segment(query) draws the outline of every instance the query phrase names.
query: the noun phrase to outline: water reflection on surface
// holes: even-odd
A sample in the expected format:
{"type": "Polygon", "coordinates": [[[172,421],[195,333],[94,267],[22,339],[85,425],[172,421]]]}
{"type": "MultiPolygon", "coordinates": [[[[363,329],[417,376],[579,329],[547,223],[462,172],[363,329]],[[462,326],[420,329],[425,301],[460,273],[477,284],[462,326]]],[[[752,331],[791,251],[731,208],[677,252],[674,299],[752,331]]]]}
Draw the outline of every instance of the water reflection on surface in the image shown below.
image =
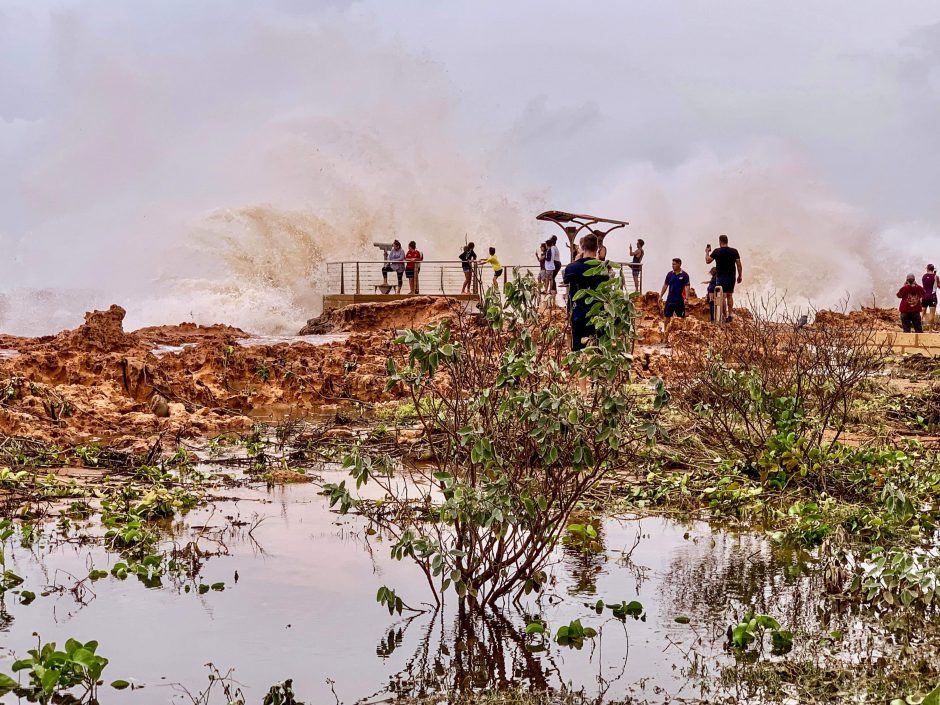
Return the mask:
{"type": "MultiPolygon", "coordinates": [[[[195,691],[206,682],[205,663],[233,668],[250,701],[258,701],[271,683],[292,677],[301,700],[333,702],[328,679],[342,702],[377,701],[400,695],[524,684],[533,688],[566,687],[613,699],[634,695],[656,701],[701,693],[700,675],[734,661],[724,648],[724,633],[733,618],[752,608],[773,615],[788,626],[811,625],[821,613],[798,556],[774,551],[762,535],[720,532],[699,521],[685,525],[666,518],[596,520],[597,545],[566,544],[557,550],[545,593],[501,612],[475,616],[459,609],[454,599],[433,610],[424,576],[410,563],[389,560],[387,545],[357,518],[332,514],[314,484],[273,488],[236,488],[211,506],[194,511],[173,525],[173,550],[192,561],[192,584],[225,582],[225,591],[186,592],[187,576],[163,579],[161,588],[148,589],[131,578],[123,582],[109,577],[74,589],[91,567],[106,569],[119,559],[77,539],[8,548],[8,562],[34,592],[50,592],[30,605],[19,605],[9,594],[0,599],[0,646],[21,653],[34,645],[33,631],[47,640],[99,639],[101,653],[112,660],[105,675],[146,685],[142,690],[103,694],[102,702],[166,703],[173,694],[171,683],[180,682],[195,691]],[[540,640],[525,635],[525,624],[538,616],[553,630],[578,618],[601,633],[580,650],[559,647],[547,640],[544,652],[530,648],[540,640]],[[598,598],[610,603],[639,600],[645,608],[644,618],[622,621],[593,609],[598,598]],[[422,611],[392,617],[374,601],[381,585],[393,587],[406,603],[422,611]],[[678,615],[689,616],[690,624],[675,623],[678,615]]],[[[340,473],[325,472],[324,480],[339,481],[340,473]]]]}

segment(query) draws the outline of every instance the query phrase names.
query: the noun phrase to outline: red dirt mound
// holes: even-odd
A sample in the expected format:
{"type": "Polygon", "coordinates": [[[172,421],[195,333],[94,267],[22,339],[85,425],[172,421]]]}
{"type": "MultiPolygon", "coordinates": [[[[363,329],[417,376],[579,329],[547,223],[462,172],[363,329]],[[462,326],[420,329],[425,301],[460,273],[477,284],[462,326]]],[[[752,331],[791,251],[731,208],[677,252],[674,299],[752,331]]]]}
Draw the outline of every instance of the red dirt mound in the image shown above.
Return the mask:
{"type": "Polygon", "coordinates": [[[126,334],[123,329],[124,309],[114,305],[107,311],[90,312],[82,326],[48,338],[6,338],[20,354],[0,360],[0,434],[28,436],[63,443],[83,443],[94,438],[144,448],[151,445],[156,435],[191,436],[251,428],[255,414],[293,411],[298,414],[318,413],[357,401],[370,402],[393,398],[394,393],[385,393],[386,359],[391,348],[390,335],[378,333],[358,335],[324,345],[304,343],[244,346],[238,343],[247,334],[226,326],[163,326],[126,334]],[[182,350],[153,354],[157,345],[185,346],[182,350]]]}
{"type": "Polygon", "coordinates": [[[298,335],[307,335],[346,332],[355,332],[405,329],[426,327],[453,314],[455,307],[464,305],[460,302],[438,297],[416,296],[410,298],[380,303],[368,303],[354,304],[329,311],[316,318],[310,319],[298,335]]]}

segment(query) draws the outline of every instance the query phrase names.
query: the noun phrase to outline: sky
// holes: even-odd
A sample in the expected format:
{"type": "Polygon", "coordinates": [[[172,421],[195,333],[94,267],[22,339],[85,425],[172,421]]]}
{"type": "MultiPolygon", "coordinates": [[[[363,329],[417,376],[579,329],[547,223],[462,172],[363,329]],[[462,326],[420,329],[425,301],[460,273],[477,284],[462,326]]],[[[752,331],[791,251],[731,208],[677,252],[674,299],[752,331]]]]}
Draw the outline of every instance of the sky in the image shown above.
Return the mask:
{"type": "Polygon", "coordinates": [[[240,0],[0,0],[0,247],[9,262],[0,292],[0,330],[45,333],[79,321],[85,308],[121,302],[133,323],[227,322],[270,333],[289,330],[317,308],[326,260],[374,257],[369,242],[395,235],[420,241],[427,257],[452,258],[465,237],[498,246],[504,262],[528,261],[538,242],[553,232],[533,217],[546,208],[594,213],[632,223],[610,246],[612,256],[625,258],[628,239],[647,240],[649,277],[680,255],[697,281],[705,275],[700,249],[724,231],[741,250],[752,292],[782,291],[827,306],[843,296],[890,303],[895,283],[940,257],[940,130],[940,6],[936,2],[808,1],[561,2],[554,0],[495,2],[240,0]]]}

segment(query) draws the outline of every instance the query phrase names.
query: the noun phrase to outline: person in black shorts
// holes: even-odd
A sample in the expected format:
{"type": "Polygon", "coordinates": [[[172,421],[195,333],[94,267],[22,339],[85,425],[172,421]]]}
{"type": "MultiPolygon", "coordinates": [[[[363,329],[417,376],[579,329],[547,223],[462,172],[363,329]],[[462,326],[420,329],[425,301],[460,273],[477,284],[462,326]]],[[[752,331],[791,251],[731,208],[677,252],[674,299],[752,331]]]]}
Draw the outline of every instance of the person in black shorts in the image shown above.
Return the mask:
{"type": "Polygon", "coordinates": [[[672,263],[672,269],[666,276],[660,296],[665,296],[664,313],[665,320],[664,329],[664,337],[668,337],[672,317],[685,318],[686,312],[685,303],[688,296],[690,285],[690,279],[688,274],[682,270],[682,262],[680,258],[673,258],[672,263]]]}
{"type": "Polygon", "coordinates": [[[640,292],[640,282],[645,243],[643,239],[638,239],[636,248],[630,247],[628,252],[632,258],[632,263],[631,268],[635,291],[640,292]]]}
{"type": "Polygon", "coordinates": [[[728,235],[720,235],[719,240],[719,247],[713,251],[710,244],[706,246],[705,255],[705,260],[707,264],[715,263],[717,271],[717,285],[721,287],[727,299],[727,316],[726,321],[730,321],[733,308],[733,294],[736,283],[743,283],[743,268],[738,250],[728,246],[728,235]]]}
{"type": "Polygon", "coordinates": [[[588,234],[581,241],[582,258],[566,266],[562,279],[568,286],[568,307],[572,338],[571,347],[574,352],[586,348],[584,339],[596,336],[596,331],[588,318],[588,312],[591,306],[586,298],[574,299],[578,291],[595,288],[610,278],[606,273],[589,275],[585,273],[601,263],[597,258],[598,239],[596,235],[588,234]]]}
{"type": "Polygon", "coordinates": [[[472,275],[474,263],[477,259],[474,242],[469,242],[464,247],[462,252],[459,257],[464,275],[464,282],[461,290],[461,294],[470,294],[472,286],[472,275]]]}

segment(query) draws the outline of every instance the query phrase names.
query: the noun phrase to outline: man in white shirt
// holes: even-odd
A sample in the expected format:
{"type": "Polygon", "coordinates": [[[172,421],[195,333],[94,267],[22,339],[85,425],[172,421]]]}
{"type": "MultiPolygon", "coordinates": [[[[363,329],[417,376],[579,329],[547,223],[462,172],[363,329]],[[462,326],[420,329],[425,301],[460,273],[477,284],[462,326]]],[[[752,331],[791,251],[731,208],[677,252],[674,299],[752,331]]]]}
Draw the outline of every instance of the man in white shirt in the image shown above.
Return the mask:
{"type": "Polygon", "coordinates": [[[557,292],[556,276],[561,267],[560,258],[560,253],[557,247],[557,236],[553,236],[546,242],[549,246],[546,251],[545,264],[545,269],[548,273],[550,278],[550,290],[553,294],[557,292]]]}

